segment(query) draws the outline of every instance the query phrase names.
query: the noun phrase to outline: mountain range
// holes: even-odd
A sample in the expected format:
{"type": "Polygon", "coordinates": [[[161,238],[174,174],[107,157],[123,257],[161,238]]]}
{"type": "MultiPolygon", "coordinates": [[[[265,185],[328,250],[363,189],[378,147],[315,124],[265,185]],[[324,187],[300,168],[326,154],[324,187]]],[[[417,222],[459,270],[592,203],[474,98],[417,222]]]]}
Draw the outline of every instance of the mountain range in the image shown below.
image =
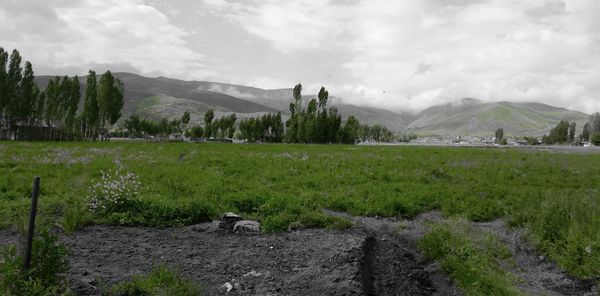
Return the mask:
{"type": "MultiPolygon", "coordinates": [[[[352,115],[356,116],[360,121],[371,125],[380,124],[396,132],[413,133],[424,135],[447,135],[452,136],[467,135],[478,136],[493,135],[496,128],[503,128],[506,135],[527,136],[541,136],[547,132],[561,120],[575,121],[579,131],[590,116],[584,113],[539,103],[487,102],[470,98],[464,98],[452,103],[430,107],[418,113],[398,112],[372,107],[347,104],[337,97],[330,97],[329,105],[337,107],[343,118],[352,115]]],[[[133,114],[155,118],[165,117],[170,118],[179,118],[186,110],[191,113],[191,123],[196,124],[202,121],[204,112],[210,108],[214,109],[217,117],[234,113],[240,118],[252,117],[273,112],[281,112],[285,120],[289,115],[288,107],[292,97],[292,89],[277,89],[269,90],[217,82],[177,80],[163,77],[151,78],[129,73],[114,73],[125,85],[123,118],[133,114]]],[[[51,76],[37,76],[36,80],[41,89],[45,88],[51,76]]],[[[85,88],[85,77],[80,77],[82,92],[85,88]]],[[[302,98],[307,101],[316,95],[306,95],[302,98]]]]}

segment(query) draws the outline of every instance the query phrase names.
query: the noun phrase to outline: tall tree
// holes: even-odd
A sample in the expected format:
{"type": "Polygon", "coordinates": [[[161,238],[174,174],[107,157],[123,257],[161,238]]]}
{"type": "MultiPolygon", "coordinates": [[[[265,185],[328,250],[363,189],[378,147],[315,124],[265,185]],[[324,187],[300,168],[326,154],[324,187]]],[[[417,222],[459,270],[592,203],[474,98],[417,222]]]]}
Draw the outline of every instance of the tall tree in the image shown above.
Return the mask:
{"type": "Polygon", "coordinates": [[[503,137],[504,133],[503,128],[498,128],[495,132],[495,143],[499,145],[503,137]]]}
{"type": "Polygon", "coordinates": [[[57,115],[56,115],[59,111],[59,95],[60,77],[56,76],[55,78],[49,80],[45,91],[46,97],[46,103],[44,119],[46,123],[46,125],[54,130],[54,128],[57,124],[57,115]]]}
{"type": "Polygon", "coordinates": [[[45,106],[45,102],[46,96],[44,91],[39,91],[39,88],[38,90],[38,94],[34,109],[34,123],[36,123],[43,122],[45,106]]]}
{"type": "Polygon", "coordinates": [[[318,94],[318,105],[319,109],[325,109],[327,105],[328,97],[328,91],[322,86],[318,94]]]}
{"type": "Polygon", "coordinates": [[[16,131],[17,121],[19,117],[21,93],[22,68],[21,63],[22,59],[18,51],[14,49],[11,54],[7,74],[7,92],[8,100],[7,105],[5,108],[5,116],[7,119],[9,127],[12,131],[14,136],[16,136],[16,131]]]}
{"type": "Polygon", "coordinates": [[[89,139],[91,137],[96,134],[99,118],[99,110],[97,98],[97,83],[96,74],[94,70],[89,70],[88,75],[86,81],[86,89],[84,101],[83,118],[82,122],[83,122],[82,132],[85,138],[89,139]]]}
{"type": "Polygon", "coordinates": [[[293,96],[295,105],[295,109],[296,111],[300,110],[302,99],[301,93],[302,91],[302,86],[300,83],[296,85],[293,90],[293,96]]]}
{"type": "Polygon", "coordinates": [[[360,122],[353,116],[349,116],[344,125],[342,131],[341,142],[345,144],[354,144],[357,142],[358,138],[358,132],[360,128],[360,122]]]}
{"type": "Polygon", "coordinates": [[[576,122],[574,121],[570,123],[568,133],[569,142],[572,143],[574,142],[576,129],[576,122]]]}
{"type": "Polygon", "coordinates": [[[212,124],[215,114],[214,115],[214,110],[211,108],[205,112],[204,117],[205,126],[204,129],[204,134],[206,138],[210,138],[213,134],[213,128],[212,124]]]}
{"type": "Polygon", "coordinates": [[[596,112],[591,115],[590,118],[589,123],[590,121],[590,137],[592,134],[599,133],[600,131],[600,112],[596,112]]]}
{"type": "Polygon", "coordinates": [[[591,130],[590,123],[588,122],[586,122],[583,128],[581,136],[581,140],[585,142],[589,141],[590,137],[590,128],[591,130]]]}
{"type": "Polygon", "coordinates": [[[186,128],[189,123],[191,118],[190,115],[189,111],[185,111],[183,115],[182,116],[181,121],[180,121],[183,126],[184,130],[186,128]]]}
{"type": "Polygon", "coordinates": [[[98,94],[99,120],[102,130],[103,138],[106,138],[108,131],[108,126],[114,124],[121,116],[121,111],[124,103],[123,100],[123,91],[124,87],[122,82],[117,78],[114,77],[110,71],[107,71],[101,76],[98,87],[98,94]]]}
{"type": "Polygon", "coordinates": [[[32,119],[34,115],[34,110],[37,99],[39,95],[39,91],[36,86],[34,80],[34,74],[31,63],[27,61],[25,64],[25,68],[22,76],[20,90],[20,96],[15,102],[17,110],[18,108],[16,121],[22,126],[26,126],[32,123],[32,119]]]}
{"type": "Polygon", "coordinates": [[[81,95],[80,90],[80,84],[77,75],[71,79],[66,78],[68,82],[64,89],[66,101],[64,110],[66,111],[65,120],[65,127],[70,134],[74,131],[74,127],[75,119],[81,95]]]}
{"type": "Polygon", "coordinates": [[[8,63],[8,52],[4,51],[4,49],[0,47],[0,131],[1,131],[3,124],[5,108],[8,103],[9,97],[7,91],[8,91],[7,86],[7,72],[6,68],[8,63]]]}

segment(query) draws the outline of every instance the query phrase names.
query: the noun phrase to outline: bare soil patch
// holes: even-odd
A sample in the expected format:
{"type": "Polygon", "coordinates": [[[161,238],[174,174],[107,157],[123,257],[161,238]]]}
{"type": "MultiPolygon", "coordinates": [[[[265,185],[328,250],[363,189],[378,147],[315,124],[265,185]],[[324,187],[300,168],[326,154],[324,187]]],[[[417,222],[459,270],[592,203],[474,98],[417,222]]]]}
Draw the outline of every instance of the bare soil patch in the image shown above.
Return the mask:
{"type": "MultiPolygon", "coordinates": [[[[435,211],[425,213],[412,220],[389,218],[355,217],[342,213],[325,210],[327,214],[351,219],[356,225],[355,229],[343,231],[320,229],[300,230],[274,234],[236,234],[218,228],[216,222],[200,224],[181,228],[162,229],[130,227],[90,226],[71,235],[61,235],[61,240],[71,250],[69,282],[77,295],[100,295],[101,284],[110,285],[151,271],[153,266],[162,265],[178,268],[188,278],[203,285],[206,295],[461,295],[460,291],[441,270],[439,265],[422,257],[415,247],[416,241],[428,231],[428,222],[443,220],[442,214],[435,211]]],[[[524,242],[521,231],[507,228],[501,220],[485,223],[477,223],[477,227],[491,232],[508,245],[516,263],[510,270],[523,279],[521,288],[532,295],[598,295],[594,282],[571,278],[524,242]]],[[[0,230],[0,245],[18,242],[17,234],[0,230]]]]}

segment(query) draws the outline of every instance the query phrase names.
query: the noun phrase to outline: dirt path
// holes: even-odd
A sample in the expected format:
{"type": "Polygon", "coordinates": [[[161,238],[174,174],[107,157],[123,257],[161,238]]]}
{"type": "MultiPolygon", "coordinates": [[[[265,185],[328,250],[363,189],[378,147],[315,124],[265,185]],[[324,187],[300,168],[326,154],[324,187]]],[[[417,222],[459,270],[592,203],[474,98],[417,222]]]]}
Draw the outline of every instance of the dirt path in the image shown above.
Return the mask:
{"type": "Polygon", "coordinates": [[[531,245],[526,242],[524,229],[509,229],[500,219],[495,221],[483,223],[476,223],[478,228],[491,232],[502,242],[507,245],[511,252],[516,266],[508,266],[511,272],[523,279],[521,286],[522,290],[534,295],[577,295],[598,296],[598,287],[594,287],[594,281],[590,280],[580,280],[566,274],[555,264],[542,255],[531,245]]]}
{"type": "MultiPolygon", "coordinates": [[[[493,234],[503,243],[507,245],[512,254],[515,266],[505,266],[514,274],[523,279],[518,288],[530,295],[546,295],[599,296],[598,288],[593,280],[581,280],[568,275],[555,264],[540,254],[535,248],[526,242],[524,229],[511,229],[500,219],[493,222],[473,223],[475,227],[493,234]]],[[[417,261],[422,261],[417,266],[424,266],[424,270],[431,279],[438,284],[444,283],[445,276],[435,264],[426,265],[420,255],[414,251],[417,240],[423,236],[428,230],[427,224],[431,222],[440,222],[446,220],[439,211],[431,211],[419,215],[413,220],[401,220],[392,218],[355,217],[347,214],[328,210],[324,210],[327,214],[348,219],[355,222],[356,226],[372,236],[377,236],[385,238],[392,238],[387,243],[405,242],[395,246],[394,250],[403,250],[407,253],[413,254],[417,261]]],[[[449,291],[454,288],[448,282],[442,291],[449,291]]],[[[407,279],[403,276],[394,281],[397,283],[407,279]]],[[[438,295],[432,293],[426,295],[438,295]]]]}

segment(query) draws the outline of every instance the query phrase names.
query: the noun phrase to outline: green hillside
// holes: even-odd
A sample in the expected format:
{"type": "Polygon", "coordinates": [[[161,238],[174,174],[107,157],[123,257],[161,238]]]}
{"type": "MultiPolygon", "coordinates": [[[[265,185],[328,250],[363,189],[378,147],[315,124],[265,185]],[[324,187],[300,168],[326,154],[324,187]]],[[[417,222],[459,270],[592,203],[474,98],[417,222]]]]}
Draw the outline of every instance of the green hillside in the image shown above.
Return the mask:
{"type": "MultiPolygon", "coordinates": [[[[538,103],[524,103],[500,102],[488,103],[474,99],[463,99],[455,103],[433,106],[419,113],[397,112],[373,107],[344,104],[341,98],[331,96],[330,106],[336,106],[344,119],[353,114],[362,122],[371,125],[380,124],[396,132],[410,132],[425,135],[456,135],[491,136],[497,128],[503,128],[506,135],[531,136],[540,136],[546,133],[561,120],[576,121],[579,133],[588,118],[588,114],[538,103]]],[[[270,90],[216,82],[198,81],[186,81],[161,77],[151,78],[129,73],[114,73],[125,85],[125,94],[124,117],[134,114],[156,118],[164,117],[177,118],[186,111],[190,111],[192,124],[201,122],[203,114],[210,108],[215,110],[217,117],[234,113],[240,118],[251,117],[273,112],[282,112],[285,121],[289,113],[288,109],[292,94],[292,89],[278,89],[270,90]]],[[[40,76],[35,79],[43,89],[51,76],[40,76]]],[[[85,77],[80,77],[83,94],[85,87],[85,77]]],[[[302,97],[307,102],[315,96],[310,94],[302,97]]]]}
{"type": "Polygon", "coordinates": [[[419,114],[418,118],[409,124],[407,129],[421,134],[454,135],[470,135],[479,136],[492,135],[497,128],[503,128],[506,135],[521,135],[540,136],[544,134],[561,120],[576,121],[579,132],[582,128],[589,116],[583,113],[537,103],[524,103],[502,102],[486,103],[472,99],[464,99],[458,104],[447,104],[426,109],[419,114]]]}

